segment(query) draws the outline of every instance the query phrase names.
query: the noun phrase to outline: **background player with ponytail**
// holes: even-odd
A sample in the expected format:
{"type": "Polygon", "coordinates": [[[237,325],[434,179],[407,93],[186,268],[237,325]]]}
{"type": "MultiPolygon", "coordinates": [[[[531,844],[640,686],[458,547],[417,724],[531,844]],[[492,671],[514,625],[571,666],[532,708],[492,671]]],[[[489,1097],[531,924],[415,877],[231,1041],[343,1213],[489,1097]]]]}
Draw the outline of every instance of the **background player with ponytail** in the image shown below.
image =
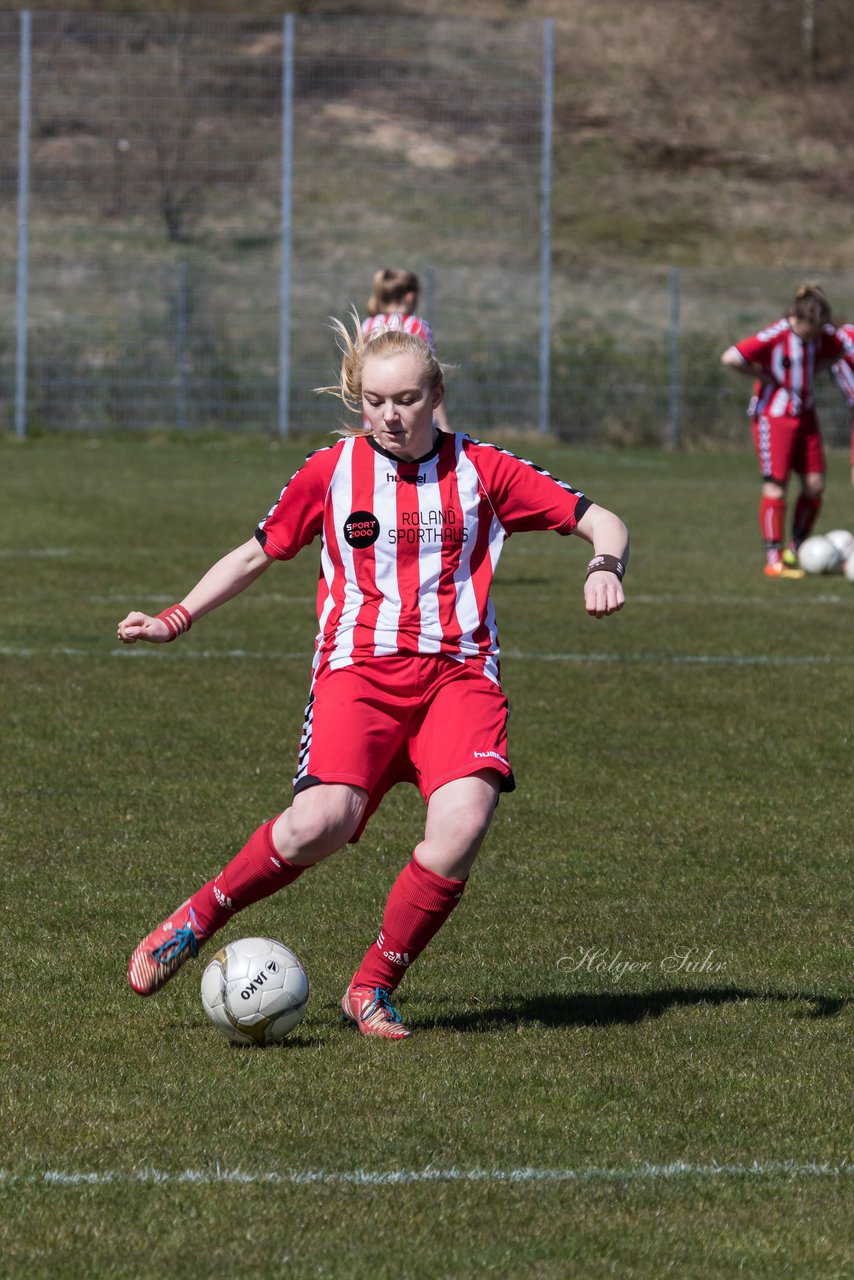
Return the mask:
{"type": "MultiPolygon", "coordinates": [[[[362,331],[369,340],[388,330],[398,329],[423,339],[429,346],[432,353],[436,357],[436,347],[432,328],[426,319],[416,314],[420,295],[420,283],[416,273],[403,269],[382,268],[375,273],[371,294],[367,303],[367,314],[362,323],[362,331]]],[[[435,408],[434,419],[435,425],[440,429],[447,432],[451,430],[444,401],[435,408]]]]}
{"type": "Polygon", "coordinates": [[[593,546],[582,588],[586,612],[599,619],[621,609],[628,540],[624,522],[576,489],[505,450],[437,430],[432,418],[444,395],[443,372],[426,342],[402,330],[389,330],[368,342],[356,318],[353,333],[337,325],[342,352],[340,380],[331,390],[366,424],[307,458],[249,540],[219,560],[179,603],[155,617],[134,610],[117,625],[122,642],[169,643],[252,583],[277,560],[287,560],[319,537],[321,565],[317,602],[319,624],[311,684],[290,808],[259,827],[236,857],[142,940],[131,956],[128,981],[137,993],[148,996],[164,985],[234,914],[290,883],[361,834],[384,794],[400,780],[417,784],[427,806],[424,835],[391,887],[378,934],[356,969],[342,998],[342,1017],[366,1035],[400,1040],[410,1034],[390,998],[410,966],[458,905],[501,793],[515,788],[507,747],[507,702],[499,681],[497,630],[489,590],[503,542],[512,533],[540,530],[576,535],[593,546]]]}

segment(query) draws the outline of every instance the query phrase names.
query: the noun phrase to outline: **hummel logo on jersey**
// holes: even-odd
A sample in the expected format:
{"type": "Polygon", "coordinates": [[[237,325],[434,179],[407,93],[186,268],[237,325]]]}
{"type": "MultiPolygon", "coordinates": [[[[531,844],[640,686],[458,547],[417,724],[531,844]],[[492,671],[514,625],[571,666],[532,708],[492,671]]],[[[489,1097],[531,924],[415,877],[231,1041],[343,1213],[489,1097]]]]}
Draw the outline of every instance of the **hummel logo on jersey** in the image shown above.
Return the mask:
{"type": "Polygon", "coordinates": [[[425,484],[427,477],[425,473],[418,473],[415,475],[405,475],[401,476],[396,473],[389,472],[385,474],[387,483],[396,483],[400,482],[421,485],[425,484]]]}
{"type": "Polygon", "coordinates": [[[496,751],[489,750],[484,752],[478,751],[473,752],[475,758],[494,758],[498,760],[503,764],[509,767],[509,762],[496,751]]]}
{"type": "Polygon", "coordinates": [[[371,545],[379,538],[380,528],[379,521],[373,513],[364,511],[354,511],[347,519],[344,524],[344,538],[349,545],[354,548],[363,548],[371,545]]]}

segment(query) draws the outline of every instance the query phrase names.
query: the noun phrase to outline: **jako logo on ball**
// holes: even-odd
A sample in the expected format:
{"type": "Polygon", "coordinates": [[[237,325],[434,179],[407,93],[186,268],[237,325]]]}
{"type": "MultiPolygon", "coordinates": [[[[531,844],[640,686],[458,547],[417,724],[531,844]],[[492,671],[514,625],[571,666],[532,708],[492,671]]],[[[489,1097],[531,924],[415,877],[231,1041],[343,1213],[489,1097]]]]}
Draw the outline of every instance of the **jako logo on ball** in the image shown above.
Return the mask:
{"type": "Polygon", "coordinates": [[[248,1000],[263,984],[267,982],[270,974],[276,974],[279,970],[279,966],[275,960],[270,960],[263,969],[258,972],[252,980],[240,993],[241,999],[248,1000]]]}
{"type": "Polygon", "coordinates": [[[354,548],[363,548],[371,545],[379,538],[380,528],[379,521],[373,513],[365,511],[354,511],[347,519],[344,524],[344,538],[349,545],[354,548]]]}

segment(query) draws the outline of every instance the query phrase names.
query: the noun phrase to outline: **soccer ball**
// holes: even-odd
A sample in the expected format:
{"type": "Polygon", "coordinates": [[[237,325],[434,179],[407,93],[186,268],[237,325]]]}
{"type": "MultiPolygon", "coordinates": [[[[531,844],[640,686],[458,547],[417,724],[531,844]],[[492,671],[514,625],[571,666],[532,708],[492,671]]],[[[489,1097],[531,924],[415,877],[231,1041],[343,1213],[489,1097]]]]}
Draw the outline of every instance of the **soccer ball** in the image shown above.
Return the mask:
{"type": "Polygon", "coordinates": [[[798,549],[798,559],[802,568],[809,574],[817,575],[831,572],[840,566],[842,556],[837,547],[824,535],[814,535],[805,540],[798,549]]]}
{"type": "Polygon", "coordinates": [[[841,562],[846,562],[851,553],[854,548],[854,534],[846,530],[833,530],[825,535],[830,542],[839,550],[841,558],[841,562]]]}
{"type": "Polygon", "coordinates": [[[201,998],[204,1009],[211,1021],[233,1042],[244,1045],[267,1045],[283,1040],[302,1018],[309,998],[309,984],[306,972],[297,956],[283,944],[269,938],[249,937],[231,942],[216,953],[204,971],[201,982],[201,998]]]}

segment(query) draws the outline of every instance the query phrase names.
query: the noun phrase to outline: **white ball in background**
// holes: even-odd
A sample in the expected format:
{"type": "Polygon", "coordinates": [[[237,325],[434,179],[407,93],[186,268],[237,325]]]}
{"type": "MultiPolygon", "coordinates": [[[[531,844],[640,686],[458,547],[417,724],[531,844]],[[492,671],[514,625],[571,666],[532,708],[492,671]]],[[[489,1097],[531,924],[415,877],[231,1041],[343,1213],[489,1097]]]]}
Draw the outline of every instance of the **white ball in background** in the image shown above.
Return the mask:
{"type": "Polygon", "coordinates": [[[837,529],[829,532],[825,535],[830,542],[839,550],[841,557],[841,563],[839,567],[845,562],[854,550],[854,533],[846,530],[837,529]]]}
{"type": "Polygon", "coordinates": [[[843,558],[837,547],[824,535],[814,535],[805,540],[798,549],[798,557],[801,567],[809,574],[817,575],[831,572],[839,566],[843,558]]]}

